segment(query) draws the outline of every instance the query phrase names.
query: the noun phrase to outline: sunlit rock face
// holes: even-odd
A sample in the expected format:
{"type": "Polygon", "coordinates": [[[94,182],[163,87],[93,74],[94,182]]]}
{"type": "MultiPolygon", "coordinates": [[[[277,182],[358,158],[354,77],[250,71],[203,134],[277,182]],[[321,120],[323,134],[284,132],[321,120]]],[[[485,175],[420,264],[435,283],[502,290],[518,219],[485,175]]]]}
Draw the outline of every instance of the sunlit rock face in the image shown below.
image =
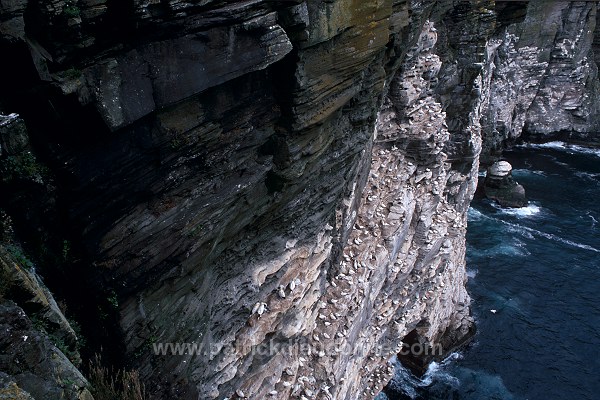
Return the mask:
{"type": "MultiPolygon", "coordinates": [[[[222,2],[218,1],[94,1],[33,3],[23,0],[2,8],[1,45],[15,54],[14,71],[0,102],[24,115],[38,152],[56,175],[56,217],[39,227],[51,235],[66,230],[81,254],[76,269],[94,323],[97,303],[109,293],[117,307],[110,320],[116,327],[109,339],[129,366],[138,368],[152,399],[292,398],[371,399],[387,384],[392,371],[387,362],[406,342],[450,351],[472,334],[464,261],[466,213],[475,190],[480,155],[525,132],[545,134],[557,126],[586,133],[594,128],[596,65],[591,52],[596,5],[588,2],[505,6],[492,2],[319,0],[222,2]],[[184,345],[182,354],[155,354],[168,343],[184,345]],[[572,93],[557,100],[557,81],[572,93]],[[557,121],[540,121],[549,112],[557,121]]],[[[418,373],[431,359],[430,354],[410,354],[402,360],[418,373]]]]}
{"type": "Polygon", "coordinates": [[[483,117],[485,152],[500,149],[504,143],[513,141],[524,133],[533,139],[544,140],[558,136],[563,139],[597,142],[599,101],[597,52],[596,4],[589,2],[530,2],[526,5],[508,7],[503,15],[512,23],[496,33],[489,43],[495,49],[491,61],[493,70],[490,97],[490,105],[483,117]],[[516,18],[522,21],[514,23],[516,18]]]}

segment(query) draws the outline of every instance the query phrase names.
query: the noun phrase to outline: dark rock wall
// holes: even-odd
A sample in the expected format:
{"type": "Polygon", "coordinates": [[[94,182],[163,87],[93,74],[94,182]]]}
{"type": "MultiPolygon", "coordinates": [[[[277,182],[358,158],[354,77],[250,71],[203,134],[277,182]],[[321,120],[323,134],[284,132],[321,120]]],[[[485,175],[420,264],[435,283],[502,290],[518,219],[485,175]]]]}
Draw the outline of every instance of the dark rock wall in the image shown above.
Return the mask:
{"type": "MultiPolygon", "coordinates": [[[[555,131],[592,132],[595,128],[597,69],[593,54],[596,4],[587,2],[508,4],[499,2],[314,0],[302,1],[36,1],[2,1],[0,51],[14,55],[10,76],[3,75],[0,106],[21,113],[28,123],[33,147],[54,175],[55,217],[35,227],[23,222],[20,231],[33,237],[38,228],[50,236],[69,237],[77,251],[76,272],[80,287],[70,298],[83,298],[88,313],[109,294],[117,305],[111,337],[115,352],[125,349],[124,359],[139,370],[154,398],[328,398],[343,399],[372,398],[386,383],[392,370],[385,364],[405,336],[449,350],[472,332],[464,264],[466,212],[475,190],[480,152],[490,152],[523,133],[546,135],[555,131]],[[208,352],[197,355],[155,356],[151,350],[156,343],[195,343],[208,352]],[[269,342],[287,346],[288,351],[265,354],[255,351],[269,342]]],[[[1,207],[13,205],[8,189],[1,207]]]]}
{"type": "Polygon", "coordinates": [[[82,363],[79,357],[76,334],[51,294],[36,274],[32,264],[27,265],[21,249],[15,244],[0,243],[0,328],[2,332],[0,336],[0,395],[5,398],[50,400],[60,398],[72,400],[94,400],[89,391],[89,384],[77,368],[82,363]]]}

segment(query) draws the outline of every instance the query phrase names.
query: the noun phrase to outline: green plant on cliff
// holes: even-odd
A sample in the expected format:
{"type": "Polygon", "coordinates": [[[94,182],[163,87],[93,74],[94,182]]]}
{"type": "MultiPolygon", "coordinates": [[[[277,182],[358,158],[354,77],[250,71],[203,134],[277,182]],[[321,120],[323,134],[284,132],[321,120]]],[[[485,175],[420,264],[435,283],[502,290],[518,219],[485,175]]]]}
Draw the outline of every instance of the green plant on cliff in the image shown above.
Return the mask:
{"type": "Polygon", "coordinates": [[[24,253],[20,246],[14,244],[10,244],[5,247],[7,251],[18,265],[23,268],[30,269],[34,269],[34,265],[27,257],[24,253]]]}
{"type": "Polygon", "coordinates": [[[115,309],[118,309],[119,306],[118,297],[115,291],[113,290],[111,290],[107,297],[107,300],[110,305],[115,309]]]}
{"type": "Polygon", "coordinates": [[[65,262],[69,261],[71,253],[71,243],[67,240],[63,240],[62,255],[62,261],[65,262]]]}
{"type": "Polygon", "coordinates": [[[48,321],[37,313],[35,313],[30,316],[30,319],[34,328],[38,331],[47,334],[49,328],[48,323],[48,321]]]}
{"type": "Polygon", "coordinates": [[[12,225],[12,219],[4,210],[0,209],[0,242],[8,242],[12,241],[13,235],[14,233],[12,225]]]}
{"type": "Polygon", "coordinates": [[[154,346],[158,339],[156,335],[152,334],[149,338],[145,340],[143,344],[134,352],[134,358],[139,358],[147,352],[153,350],[154,346]]]}
{"type": "Polygon", "coordinates": [[[54,329],[46,318],[38,313],[34,313],[30,317],[33,327],[39,332],[44,333],[56,347],[75,365],[79,364],[81,361],[79,352],[84,343],[83,337],[81,334],[79,326],[75,321],[68,319],[69,324],[75,332],[78,341],[74,346],[66,343],[64,337],[59,332],[54,329]]]}
{"type": "Polygon", "coordinates": [[[170,146],[172,150],[178,150],[183,146],[184,142],[180,138],[176,137],[170,141],[170,146]]]}
{"type": "Polygon", "coordinates": [[[187,234],[190,237],[198,237],[202,234],[203,226],[200,224],[199,224],[194,227],[194,228],[190,230],[187,234]]]}
{"type": "Polygon", "coordinates": [[[56,333],[50,333],[46,335],[52,342],[69,360],[75,366],[79,366],[81,363],[81,359],[79,351],[80,346],[78,342],[74,347],[66,343],[62,336],[60,336],[56,333]]]}
{"type": "Polygon", "coordinates": [[[30,152],[26,152],[19,155],[12,155],[0,160],[0,175],[2,180],[6,182],[18,179],[29,180],[42,183],[44,178],[48,176],[48,169],[44,166],[38,163],[34,155],[30,152]]]}
{"type": "Polygon", "coordinates": [[[78,353],[72,350],[70,346],[66,343],[62,337],[54,333],[47,333],[48,337],[57,348],[72,362],[77,359],[78,353]]]}
{"type": "Polygon", "coordinates": [[[95,400],[143,400],[147,399],[144,386],[140,381],[138,371],[125,371],[119,370],[115,371],[107,368],[102,365],[100,357],[97,354],[90,363],[88,379],[91,385],[91,390],[95,400]]]}
{"type": "Polygon", "coordinates": [[[70,68],[64,72],[65,77],[69,78],[70,79],[77,79],[81,77],[82,75],[82,71],[76,68],[70,68]]]}
{"type": "Polygon", "coordinates": [[[61,385],[65,388],[68,389],[72,389],[77,390],[78,387],[76,382],[72,379],[66,378],[67,379],[63,379],[59,377],[61,385]]]}
{"type": "Polygon", "coordinates": [[[80,16],[80,8],[77,6],[76,1],[72,0],[68,0],[65,4],[63,11],[64,15],[68,17],[69,18],[75,18],[80,16]]]}

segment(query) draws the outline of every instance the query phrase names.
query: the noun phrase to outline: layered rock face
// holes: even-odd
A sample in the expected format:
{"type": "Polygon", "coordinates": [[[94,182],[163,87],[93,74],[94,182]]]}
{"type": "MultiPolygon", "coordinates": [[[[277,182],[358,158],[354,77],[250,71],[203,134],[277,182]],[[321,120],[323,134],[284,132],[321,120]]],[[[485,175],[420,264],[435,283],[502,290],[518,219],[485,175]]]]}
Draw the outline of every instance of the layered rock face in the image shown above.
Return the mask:
{"type": "MultiPolygon", "coordinates": [[[[35,270],[35,266],[27,257],[22,247],[16,242],[11,217],[0,209],[0,332],[0,398],[21,399],[49,399],[92,400],[87,381],[78,369],[82,362],[79,352],[81,341],[51,293],[35,270]]],[[[4,206],[8,200],[24,202],[23,194],[29,192],[28,186],[45,186],[46,170],[33,155],[24,121],[14,114],[6,116],[0,114],[0,181],[4,206]]]]}
{"type": "Polygon", "coordinates": [[[580,140],[589,143],[598,143],[599,115],[598,57],[596,21],[597,8],[594,2],[531,2],[506,8],[501,16],[506,18],[506,28],[499,31],[489,42],[489,46],[494,50],[492,60],[493,76],[490,96],[491,102],[482,119],[485,141],[484,153],[502,149],[503,144],[512,142],[524,133],[537,140],[546,140],[553,137],[570,140],[580,140]]]}
{"type": "Polygon", "coordinates": [[[94,400],[87,387],[88,383],[76,366],[80,364],[76,343],[78,338],[51,294],[34,271],[24,265],[21,249],[13,245],[7,246],[0,244],[0,325],[2,332],[0,339],[0,348],[2,355],[0,362],[0,397],[15,399],[52,399],[61,398],[73,400],[94,400]]]}
{"type": "MultiPolygon", "coordinates": [[[[118,328],[111,338],[116,348],[125,348],[125,360],[140,371],[152,398],[299,398],[372,399],[392,376],[386,361],[400,350],[402,341],[452,349],[472,333],[464,263],[466,213],[476,185],[480,151],[521,133],[524,126],[550,107],[561,108],[565,129],[573,126],[573,101],[554,101],[553,78],[572,83],[584,106],[596,104],[585,96],[596,83],[591,57],[578,78],[567,71],[578,54],[589,53],[592,38],[578,28],[592,26],[595,5],[587,3],[508,9],[493,2],[338,1],[109,1],[2,2],[2,47],[15,53],[15,72],[1,103],[24,114],[36,149],[55,175],[57,216],[40,227],[52,235],[67,235],[80,251],[77,266],[91,316],[97,299],[113,293],[119,308],[113,318],[118,328]],[[155,349],[166,344],[194,345],[177,354],[156,355],[155,349]],[[563,58],[542,52],[546,41],[556,47],[572,39],[563,58]],[[554,36],[541,21],[548,14],[557,18],[554,36]],[[530,115],[519,110],[538,104],[530,115]],[[526,25],[528,17],[541,23],[526,25]]],[[[582,133],[594,126],[591,110],[577,128],[582,133]]],[[[404,360],[419,370],[425,357],[419,355],[404,360]]],[[[18,211],[14,201],[4,200],[1,206],[18,211]]],[[[549,133],[553,124],[538,130],[549,133]]]]}

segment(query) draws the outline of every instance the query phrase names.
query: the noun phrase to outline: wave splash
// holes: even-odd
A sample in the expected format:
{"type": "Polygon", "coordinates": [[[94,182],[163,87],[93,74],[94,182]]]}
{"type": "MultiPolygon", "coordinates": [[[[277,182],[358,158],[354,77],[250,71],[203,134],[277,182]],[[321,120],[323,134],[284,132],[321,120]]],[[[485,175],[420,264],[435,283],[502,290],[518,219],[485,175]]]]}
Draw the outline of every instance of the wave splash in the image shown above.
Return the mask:
{"type": "Polygon", "coordinates": [[[570,246],[599,253],[600,253],[600,250],[594,247],[585,244],[579,243],[566,239],[560,237],[556,235],[544,232],[531,228],[516,224],[509,223],[509,222],[497,219],[502,223],[510,227],[513,231],[522,234],[526,232],[533,234],[534,236],[538,236],[543,237],[547,239],[566,244],[570,246]]]}
{"type": "MultiPolygon", "coordinates": [[[[419,378],[415,376],[408,370],[402,366],[398,359],[394,356],[390,361],[395,367],[395,373],[394,377],[388,386],[391,391],[402,394],[411,399],[416,399],[418,395],[418,389],[427,387],[435,383],[441,383],[457,389],[460,384],[459,379],[453,376],[444,369],[450,363],[462,357],[459,353],[453,353],[440,363],[434,362],[431,363],[423,377],[419,378]]],[[[382,397],[380,400],[386,399],[388,397],[382,397]]]]}
{"type": "Polygon", "coordinates": [[[529,203],[529,205],[525,207],[517,208],[503,208],[493,202],[491,205],[502,213],[515,216],[522,217],[530,217],[539,214],[543,209],[537,205],[533,203],[529,203]]]}
{"type": "MultiPolygon", "coordinates": [[[[469,220],[489,219],[503,224],[509,227],[510,230],[530,239],[534,236],[541,237],[554,241],[569,245],[570,246],[598,253],[600,253],[600,249],[584,244],[565,239],[559,236],[521,225],[512,223],[499,218],[492,217],[484,214],[473,208],[469,208],[469,220]]],[[[539,213],[539,206],[531,205],[532,209],[522,212],[526,214],[533,215],[532,213],[539,213]]],[[[504,213],[509,214],[511,213],[511,209],[499,209],[504,213]]],[[[523,209],[515,209],[515,213],[523,209]]],[[[523,214],[515,214],[519,216],[523,214]]],[[[524,208],[529,208],[529,206],[524,208]]]]}
{"type": "MultiPolygon", "coordinates": [[[[525,226],[509,222],[502,219],[488,216],[473,208],[469,208],[469,216],[474,216],[478,220],[484,218],[492,220],[508,226],[510,230],[530,239],[534,236],[542,237],[556,242],[563,243],[570,246],[579,248],[580,249],[592,251],[596,253],[600,253],[600,250],[592,246],[585,244],[575,242],[571,240],[565,239],[551,233],[544,232],[525,226]]],[[[531,213],[538,206],[532,205],[535,207],[530,210],[524,213],[531,213]]],[[[510,208],[508,212],[503,208],[501,212],[510,213],[510,208]]],[[[539,213],[539,210],[534,212],[539,213]]],[[[519,208],[514,210],[520,210],[519,208]]]]}
{"type": "Polygon", "coordinates": [[[394,366],[396,367],[395,376],[388,386],[387,391],[388,395],[381,393],[375,400],[386,400],[409,399],[414,400],[427,398],[436,399],[454,399],[458,398],[466,400],[498,399],[507,400],[515,400],[514,395],[508,390],[499,376],[489,374],[456,365],[456,360],[462,359],[462,354],[454,353],[440,363],[432,363],[423,378],[419,379],[406,370],[398,361],[394,359],[394,366]],[[426,392],[427,396],[423,397],[426,392]]]}
{"type": "Polygon", "coordinates": [[[592,148],[576,145],[570,144],[560,141],[554,141],[540,144],[525,144],[518,147],[530,148],[551,149],[562,151],[567,151],[567,152],[584,154],[593,155],[600,158],[600,149],[592,148]]]}

